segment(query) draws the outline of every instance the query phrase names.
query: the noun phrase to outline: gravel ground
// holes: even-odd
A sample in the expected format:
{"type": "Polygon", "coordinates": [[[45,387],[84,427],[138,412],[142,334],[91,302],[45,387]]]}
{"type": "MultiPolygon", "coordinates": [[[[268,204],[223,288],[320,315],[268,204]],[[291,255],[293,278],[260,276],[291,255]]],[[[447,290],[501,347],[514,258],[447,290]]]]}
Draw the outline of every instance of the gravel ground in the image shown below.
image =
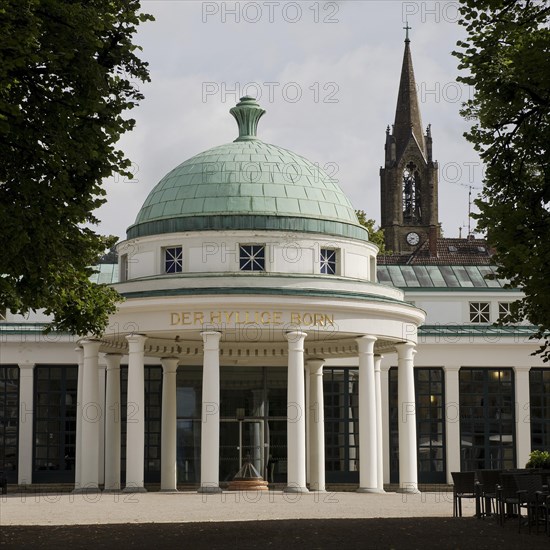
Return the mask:
{"type": "Polygon", "coordinates": [[[205,496],[193,492],[126,494],[103,493],[84,495],[45,493],[13,493],[0,499],[0,547],[5,548],[69,548],[73,549],[128,548],[144,548],[158,550],[166,548],[217,549],[291,549],[295,548],[348,550],[353,549],[463,549],[468,550],[499,549],[550,549],[550,538],[542,533],[518,533],[516,520],[508,520],[503,528],[491,517],[480,521],[474,517],[474,501],[463,501],[463,518],[452,518],[452,497],[448,492],[407,495],[392,493],[378,494],[336,493],[287,495],[275,490],[265,493],[227,493],[205,496]]]}
{"type": "Polygon", "coordinates": [[[515,550],[525,548],[532,550],[550,548],[550,538],[543,534],[517,533],[516,521],[509,521],[505,527],[499,527],[495,521],[470,518],[390,518],[383,519],[271,520],[240,522],[216,522],[149,524],[127,524],[60,526],[17,526],[3,527],[0,531],[0,545],[6,549],[34,548],[38,549],[61,548],[81,549],[88,548],[153,549],[157,550],[178,548],[240,550],[256,549],[287,550],[295,548],[320,549],[416,549],[515,550]]]}

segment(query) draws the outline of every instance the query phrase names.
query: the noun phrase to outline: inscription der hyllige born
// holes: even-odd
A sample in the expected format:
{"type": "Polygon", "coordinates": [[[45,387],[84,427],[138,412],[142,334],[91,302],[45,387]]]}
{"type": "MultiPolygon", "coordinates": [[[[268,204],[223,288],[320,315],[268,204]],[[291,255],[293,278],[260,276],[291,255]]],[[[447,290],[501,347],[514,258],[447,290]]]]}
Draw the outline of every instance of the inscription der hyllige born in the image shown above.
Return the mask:
{"type": "Polygon", "coordinates": [[[334,326],[334,315],[321,313],[295,312],[286,313],[281,311],[211,311],[207,312],[199,311],[190,311],[186,312],[171,312],[171,326],[202,325],[206,323],[215,324],[240,324],[244,325],[251,324],[268,326],[269,325],[281,325],[290,324],[302,326],[334,326]]]}

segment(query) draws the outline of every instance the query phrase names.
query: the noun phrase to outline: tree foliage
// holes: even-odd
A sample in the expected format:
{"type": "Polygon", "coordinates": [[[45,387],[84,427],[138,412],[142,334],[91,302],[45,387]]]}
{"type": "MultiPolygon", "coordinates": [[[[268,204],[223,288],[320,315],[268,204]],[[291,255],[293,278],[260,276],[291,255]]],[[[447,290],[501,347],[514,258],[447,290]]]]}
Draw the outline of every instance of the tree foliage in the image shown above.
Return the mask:
{"type": "Polygon", "coordinates": [[[385,247],[384,232],[380,227],[375,230],[375,220],[367,218],[366,212],[363,210],[356,210],[356,213],[359,223],[366,228],[369,232],[369,240],[373,243],[379,247],[379,253],[382,254],[386,253],[385,247]]]}
{"type": "Polygon", "coordinates": [[[131,42],[139,24],[153,18],[140,12],[139,0],[4,0],[0,7],[0,230],[3,248],[0,258],[0,307],[22,314],[41,308],[54,319],[50,328],[80,334],[101,334],[120,297],[111,287],[90,283],[89,278],[98,259],[113,243],[114,238],[101,236],[89,228],[98,222],[92,212],[106,200],[101,181],[117,173],[128,176],[130,163],[116,146],[120,136],[133,128],[135,121],[122,115],[143,98],[136,83],[149,80],[147,65],[136,56],[139,47],[131,42]]]}
{"type": "Polygon", "coordinates": [[[474,88],[473,97],[463,105],[462,115],[474,124],[466,136],[479,153],[486,166],[483,191],[476,203],[479,209],[478,228],[487,232],[487,238],[496,251],[498,276],[509,280],[509,287],[522,288],[525,298],[515,303],[506,321],[516,323],[526,318],[539,328],[536,336],[546,342],[539,351],[547,362],[550,358],[550,152],[550,5],[549,1],[507,0],[462,0],[460,4],[461,22],[468,34],[467,39],[458,43],[460,51],[454,52],[464,73],[458,80],[474,88]]]}

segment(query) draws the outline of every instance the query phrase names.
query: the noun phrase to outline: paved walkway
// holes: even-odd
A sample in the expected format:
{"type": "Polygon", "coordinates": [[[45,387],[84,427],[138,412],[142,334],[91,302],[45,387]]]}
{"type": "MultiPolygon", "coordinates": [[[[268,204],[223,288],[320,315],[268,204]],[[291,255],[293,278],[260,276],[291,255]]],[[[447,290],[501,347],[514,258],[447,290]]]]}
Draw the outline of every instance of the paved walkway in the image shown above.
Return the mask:
{"type": "MultiPolygon", "coordinates": [[[[352,492],[296,494],[285,494],[279,491],[264,492],[227,492],[215,495],[200,495],[194,492],[164,493],[156,492],[133,494],[102,493],[87,495],[79,495],[52,493],[17,493],[5,495],[0,498],[0,525],[62,525],[136,523],[165,523],[218,521],[243,521],[277,519],[381,518],[436,517],[452,517],[452,493],[424,493],[415,495],[394,493],[376,494],[360,494],[352,492]]],[[[463,500],[463,515],[467,517],[475,514],[474,500],[463,500]]]]}

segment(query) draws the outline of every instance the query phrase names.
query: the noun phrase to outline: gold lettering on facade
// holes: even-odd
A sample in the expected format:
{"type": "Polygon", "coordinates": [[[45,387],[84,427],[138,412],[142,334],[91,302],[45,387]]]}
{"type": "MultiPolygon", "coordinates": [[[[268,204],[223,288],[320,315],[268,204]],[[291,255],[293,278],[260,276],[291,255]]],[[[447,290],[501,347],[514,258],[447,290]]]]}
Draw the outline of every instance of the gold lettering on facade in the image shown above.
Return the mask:
{"type": "Polygon", "coordinates": [[[189,312],[182,312],[181,315],[181,320],[180,324],[185,325],[187,325],[192,324],[191,317],[191,313],[189,312]]]}
{"type": "Polygon", "coordinates": [[[313,324],[316,326],[321,326],[334,325],[334,315],[322,314],[314,314],[313,319],[313,324]]]}
{"type": "Polygon", "coordinates": [[[204,314],[201,312],[194,312],[194,318],[193,320],[194,324],[200,324],[200,325],[204,324],[204,314]]]}
{"type": "Polygon", "coordinates": [[[210,313],[210,323],[221,323],[222,321],[222,313],[219,311],[216,312],[212,311],[210,313]]]}
{"type": "Polygon", "coordinates": [[[264,326],[279,325],[284,325],[290,318],[290,324],[304,326],[317,326],[322,327],[334,325],[334,314],[303,312],[290,312],[290,314],[285,314],[281,311],[224,311],[210,311],[206,313],[199,311],[190,311],[174,312],[170,313],[170,326],[185,325],[203,325],[206,321],[213,324],[258,325],[264,326]]]}

